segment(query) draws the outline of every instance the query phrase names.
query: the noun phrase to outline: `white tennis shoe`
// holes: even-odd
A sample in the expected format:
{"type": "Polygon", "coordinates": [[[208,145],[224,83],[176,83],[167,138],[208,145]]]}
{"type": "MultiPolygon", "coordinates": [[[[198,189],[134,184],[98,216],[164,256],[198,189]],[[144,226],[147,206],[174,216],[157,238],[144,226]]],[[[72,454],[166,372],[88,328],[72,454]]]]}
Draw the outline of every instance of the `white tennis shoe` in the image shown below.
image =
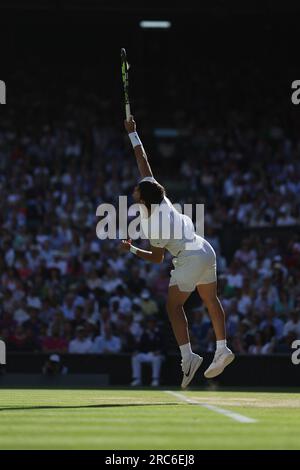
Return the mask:
{"type": "Polygon", "coordinates": [[[213,378],[217,376],[223,372],[226,366],[228,366],[235,358],[235,356],[232,351],[228,348],[224,348],[224,349],[215,352],[214,358],[211,364],[208,368],[204,373],[205,378],[213,378]]]}
{"type": "Polygon", "coordinates": [[[181,362],[181,365],[183,373],[183,377],[181,385],[181,388],[184,389],[187,387],[192,380],[196,372],[202,363],[203,362],[203,358],[198,355],[194,353],[192,353],[192,354],[188,360],[184,361],[181,362]]]}

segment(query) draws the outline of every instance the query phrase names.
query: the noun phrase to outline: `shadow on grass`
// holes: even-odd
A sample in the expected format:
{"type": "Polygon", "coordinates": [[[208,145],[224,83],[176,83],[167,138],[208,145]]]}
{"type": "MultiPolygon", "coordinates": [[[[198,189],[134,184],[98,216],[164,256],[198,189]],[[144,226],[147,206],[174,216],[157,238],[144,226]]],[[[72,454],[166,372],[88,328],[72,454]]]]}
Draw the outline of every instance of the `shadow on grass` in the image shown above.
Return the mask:
{"type": "Polygon", "coordinates": [[[166,403],[135,403],[129,404],[131,403],[123,404],[106,404],[84,405],[48,405],[28,406],[8,407],[4,407],[0,408],[0,412],[3,411],[38,410],[57,409],[73,409],[96,408],[107,408],[130,407],[134,407],[157,406],[175,406],[181,404],[177,402],[168,402],[166,403]]]}

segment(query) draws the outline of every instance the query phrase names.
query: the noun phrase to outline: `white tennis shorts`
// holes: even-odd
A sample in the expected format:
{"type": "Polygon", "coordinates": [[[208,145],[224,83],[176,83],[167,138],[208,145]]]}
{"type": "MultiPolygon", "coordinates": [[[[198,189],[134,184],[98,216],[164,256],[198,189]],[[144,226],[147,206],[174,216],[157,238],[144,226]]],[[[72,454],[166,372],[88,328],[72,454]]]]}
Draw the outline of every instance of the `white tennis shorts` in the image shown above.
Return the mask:
{"type": "Polygon", "coordinates": [[[202,250],[197,250],[196,254],[181,254],[176,258],[173,259],[174,268],[171,272],[171,276],[169,286],[177,285],[180,291],[185,292],[192,292],[198,284],[208,284],[217,281],[216,264],[216,255],[211,245],[205,240],[202,250]]]}

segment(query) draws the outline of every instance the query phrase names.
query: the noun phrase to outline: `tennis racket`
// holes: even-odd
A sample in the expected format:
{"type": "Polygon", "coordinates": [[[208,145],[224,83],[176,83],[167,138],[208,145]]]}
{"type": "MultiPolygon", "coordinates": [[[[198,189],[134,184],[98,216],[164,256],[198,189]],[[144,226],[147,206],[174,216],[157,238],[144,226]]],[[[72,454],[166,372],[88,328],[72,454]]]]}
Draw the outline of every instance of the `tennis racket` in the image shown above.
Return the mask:
{"type": "Polygon", "coordinates": [[[131,115],[129,97],[129,80],[128,75],[129,65],[127,61],[126,52],[126,51],[123,47],[121,50],[121,60],[122,78],[124,90],[125,106],[126,118],[128,122],[131,115]]]}

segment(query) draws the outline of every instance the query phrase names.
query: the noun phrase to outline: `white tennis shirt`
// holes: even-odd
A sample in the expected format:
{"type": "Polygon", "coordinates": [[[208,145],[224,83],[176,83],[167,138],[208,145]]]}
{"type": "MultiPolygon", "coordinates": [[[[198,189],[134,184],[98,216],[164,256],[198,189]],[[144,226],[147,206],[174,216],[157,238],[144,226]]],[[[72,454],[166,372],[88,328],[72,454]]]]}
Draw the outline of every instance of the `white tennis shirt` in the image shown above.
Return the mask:
{"type": "MultiPolygon", "coordinates": [[[[144,206],[140,204],[141,224],[141,228],[145,237],[148,238],[152,246],[167,249],[173,256],[184,255],[195,255],[203,246],[204,239],[196,234],[192,220],[186,215],[179,212],[173,205],[169,199],[165,196],[160,204],[156,205],[148,218],[148,212],[144,206]]],[[[141,181],[157,182],[153,177],[147,177],[141,181]]]]}

